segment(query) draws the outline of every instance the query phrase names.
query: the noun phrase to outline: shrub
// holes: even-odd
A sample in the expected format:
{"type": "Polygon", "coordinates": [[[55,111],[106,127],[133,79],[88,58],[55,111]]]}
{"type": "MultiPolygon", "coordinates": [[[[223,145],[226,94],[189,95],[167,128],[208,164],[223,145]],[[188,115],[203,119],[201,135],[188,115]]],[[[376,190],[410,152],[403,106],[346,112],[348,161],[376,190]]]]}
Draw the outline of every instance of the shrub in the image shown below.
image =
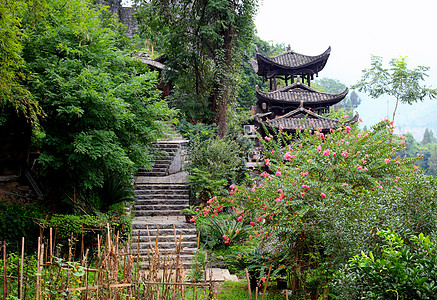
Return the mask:
{"type": "Polygon", "coordinates": [[[435,244],[431,241],[429,237],[425,237],[422,233],[417,236],[413,234],[409,240],[410,244],[405,244],[401,237],[391,230],[383,230],[376,233],[383,238],[385,243],[382,247],[382,251],[381,258],[375,257],[371,251],[367,254],[363,252],[359,255],[355,255],[343,269],[337,286],[341,299],[347,296],[348,299],[437,299],[437,258],[435,244]],[[344,288],[351,285],[354,289],[344,288]],[[349,291],[347,295],[343,294],[345,290],[349,291]]]}

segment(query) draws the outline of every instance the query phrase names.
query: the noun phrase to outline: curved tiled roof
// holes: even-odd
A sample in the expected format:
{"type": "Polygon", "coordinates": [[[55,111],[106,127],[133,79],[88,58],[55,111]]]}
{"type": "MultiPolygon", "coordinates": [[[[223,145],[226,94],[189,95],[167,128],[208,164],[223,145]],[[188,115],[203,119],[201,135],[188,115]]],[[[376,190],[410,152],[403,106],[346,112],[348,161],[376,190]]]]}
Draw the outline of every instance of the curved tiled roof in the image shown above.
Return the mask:
{"type": "Polygon", "coordinates": [[[254,69],[259,75],[268,76],[276,68],[276,74],[298,75],[299,74],[316,74],[324,68],[331,52],[331,47],[327,47],[329,48],[322,54],[315,56],[309,56],[290,51],[284,53],[273,57],[266,56],[257,50],[257,61],[253,63],[254,69]]]}
{"type": "Polygon", "coordinates": [[[270,102],[278,102],[297,105],[303,102],[307,104],[323,104],[332,105],[337,103],[344,99],[348,93],[348,88],[346,88],[344,92],[338,94],[326,93],[317,91],[309,87],[304,84],[297,82],[299,83],[294,83],[288,86],[275,91],[265,93],[260,91],[257,87],[256,93],[258,99],[270,102]]]}
{"type": "MultiPolygon", "coordinates": [[[[282,116],[275,119],[270,120],[263,122],[266,125],[277,129],[281,128],[287,131],[294,131],[302,129],[303,130],[309,128],[315,130],[328,131],[336,128],[342,124],[342,121],[336,120],[321,116],[303,107],[303,103],[297,109],[290,112],[282,116]]],[[[343,124],[348,125],[352,124],[358,121],[358,113],[356,113],[354,117],[343,123],[343,124]]]]}

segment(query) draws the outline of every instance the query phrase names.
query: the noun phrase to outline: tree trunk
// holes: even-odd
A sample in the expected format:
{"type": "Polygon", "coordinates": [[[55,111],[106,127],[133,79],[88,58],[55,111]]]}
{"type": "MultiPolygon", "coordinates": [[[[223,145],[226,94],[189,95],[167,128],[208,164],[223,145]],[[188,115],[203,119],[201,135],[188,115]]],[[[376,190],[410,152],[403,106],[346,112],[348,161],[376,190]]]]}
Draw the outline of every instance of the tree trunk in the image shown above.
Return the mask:
{"type": "Polygon", "coordinates": [[[233,39],[232,26],[223,31],[224,41],[223,48],[224,52],[224,56],[217,55],[216,64],[216,68],[220,68],[216,72],[218,78],[214,84],[213,93],[210,99],[210,103],[215,115],[214,120],[218,127],[218,136],[223,137],[227,131],[227,111],[230,95],[230,87],[229,78],[232,71],[232,65],[233,61],[232,56],[233,39]]]}
{"type": "Polygon", "coordinates": [[[400,98],[396,97],[396,102],[395,107],[393,113],[392,121],[394,122],[395,118],[396,111],[398,106],[399,99],[400,98]]]}

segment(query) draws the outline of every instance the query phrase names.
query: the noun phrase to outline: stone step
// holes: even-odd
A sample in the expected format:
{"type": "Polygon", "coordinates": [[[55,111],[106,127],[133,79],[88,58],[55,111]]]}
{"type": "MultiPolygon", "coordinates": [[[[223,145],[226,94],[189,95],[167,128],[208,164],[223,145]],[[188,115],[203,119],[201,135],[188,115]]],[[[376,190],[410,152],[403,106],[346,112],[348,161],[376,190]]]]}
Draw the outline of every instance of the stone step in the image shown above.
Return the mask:
{"type": "MultiPolygon", "coordinates": [[[[154,236],[152,231],[151,233],[150,231],[150,238],[147,233],[144,235],[140,235],[139,239],[141,244],[142,243],[146,243],[150,242],[154,244],[156,241],[156,231],[154,236]]],[[[173,233],[170,235],[161,235],[161,233],[159,233],[158,240],[158,244],[163,243],[161,242],[173,243],[175,242],[175,238],[173,233]]],[[[192,234],[188,235],[180,235],[176,234],[176,240],[179,240],[181,237],[183,242],[196,242],[197,245],[197,236],[192,234]]],[[[138,241],[138,236],[135,236],[134,240],[133,238],[133,243],[137,243],[138,241]]]]}
{"type": "Polygon", "coordinates": [[[143,200],[139,199],[141,200],[137,200],[136,204],[139,205],[160,205],[164,201],[168,203],[169,204],[180,205],[189,206],[189,200],[187,199],[183,200],[177,199],[164,199],[166,200],[160,199],[154,199],[146,200],[148,199],[143,200]]]}
{"type": "Polygon", "coordinates": [[[135,188],[137,189],[135,190],[169,190],[169,189],[173,190],[177,189],[178,190],[189,190],[189,188],[186,184],[170,183],[161,183],[163,184],[155,183],[150,183],[148,184],[136,184],[135,188]]]}
{"type": "Polygon", "coordinates": [[[168,175],[168,173],[166,172],[139,172],[138,171],[137,176],[145,176],[160,177],[168,175]]]}
{"type": "MultiPolygon", "coordinates": [[[[179,239],[179,235],[193,235],[197,236],[197,232],[195,228],[175,228],[175,230],[172,228],[161,228],[160,226],[159,231],[159,236],[168,236],[170,235],[174,237],[174,233],[179,239]]],[[[150,236],[155,236],[156,238],[156,231],[157,233],[156,226],[153,228],[149,227],[149,230],[145,229],[133,229],[132,233],[132,237],[133,239],[137,239],[139,234],[140,238],[142,236],[148,236],[150,233],[150,236]]]]}
{"type": "Polygon", "coordinates": [[[177,229],[195,228],[194,224],[186,222],[184,216],[179,215],[175,216],[136,216],[132,221],[132,229],[141,229],[145,230],[149,227],[149,230],[158,228],[161,230],[173,230],[174,226],[177,229]]]}
{"type": "Polygon", "coordinates": [[[187,186],[187,188],[183,188],[181,187],[172,189],[168,188],[157,188],[159,187],[153,188],[154,187],[147,189],[139,189],[135,190],[135,194],[138,195],[157,195],[162,194],[160,195],[182,194],[186,194],[188,195],[189,190],[187,186]]]}
{"type": "MultiPolygon", "coordinates": [[[[181,252],[187,253],[191,253],[196,251],[197,243],[197,241],[182,241],[181,244],[181,252]]],[[[173,241],[165,242],[158,242],[158,248],[161,252],[164,251],[175,250],[176,248],[175,244],[173,239],[173,241]]],[[[147,241],[147,242],[140,241],[139,246],[140,249],[150,249],[150,246],[155,247],[155,243],[154,241],[151,243],[147,241]]],[[[137,249],[138,247],[138,243],[135,239],[132,242],[132,249],[137,249]]],[[[179,242],[176,244],[179,245],[179,242]]]]}
{"type": "Polygon", "coordinates": [[[160,193],[158,194],[137,194],[136,197],[139,200],[159,200],[157,199],[164,200],[189,200],[189,195],[186,193],[182,193],[178,194],[174,193],[168,193],[166,194],[160,193]]]}
{"type": "Polygon", "coordinates": [[[155,211],[147,210],[136,210],[136,216],[176,216],[180,215],[180,210],[153,210],[155,211]]]}
{"type": "Polygon", "coordinates": [[[162,211],[160,210],[179,209],[181,210],[188,207],[189,206],[188,203],[182,204],[171,203],[167,203],[164,201],[162,201],[162,203],[154,205],[152,204],[136,204],[134,205],[135,209],[140,210],[155,210],[162,211]]]}

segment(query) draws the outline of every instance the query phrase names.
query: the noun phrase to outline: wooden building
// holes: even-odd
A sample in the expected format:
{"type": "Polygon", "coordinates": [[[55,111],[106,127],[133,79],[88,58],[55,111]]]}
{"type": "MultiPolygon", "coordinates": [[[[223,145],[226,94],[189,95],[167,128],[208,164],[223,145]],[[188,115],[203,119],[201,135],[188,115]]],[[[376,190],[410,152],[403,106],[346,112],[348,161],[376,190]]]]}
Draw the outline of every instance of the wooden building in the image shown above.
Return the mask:
{"type": "MultiPolygon", "coordinates": [[[[306,129],[315,130],[326,133],[335,128],[341,126],[342,122],[322,116],[322,115],[330,112],[330,107],[340,102],[347,96],[348,92],[347,88],[341,93],[337,94],[320,92],[310,87],[311,82],[325,66],[330,54],[331,48],[329,47],[324,53],[317,56],[308,56],[289,51],[274,57],[268,57],[264,55],[257,50],[257,61],[253,63],[254,69],[265,81],[270,80],[270,92],[261,92],[257,85],[256,89],[257,103],[254,110],[255,114],[254,120],[256,125],[269,127],[277,130],[281,129],[291,133],[306,129]],[[280,87],[277,83],[278,79],[282,79],[285,83],[286,87],[280,87]],[[300,82],[302,77],[303,82],[300,82]]],[[[342,124],[349,125],[358,121],[358,115],[356,115],[342,124]]]]}

